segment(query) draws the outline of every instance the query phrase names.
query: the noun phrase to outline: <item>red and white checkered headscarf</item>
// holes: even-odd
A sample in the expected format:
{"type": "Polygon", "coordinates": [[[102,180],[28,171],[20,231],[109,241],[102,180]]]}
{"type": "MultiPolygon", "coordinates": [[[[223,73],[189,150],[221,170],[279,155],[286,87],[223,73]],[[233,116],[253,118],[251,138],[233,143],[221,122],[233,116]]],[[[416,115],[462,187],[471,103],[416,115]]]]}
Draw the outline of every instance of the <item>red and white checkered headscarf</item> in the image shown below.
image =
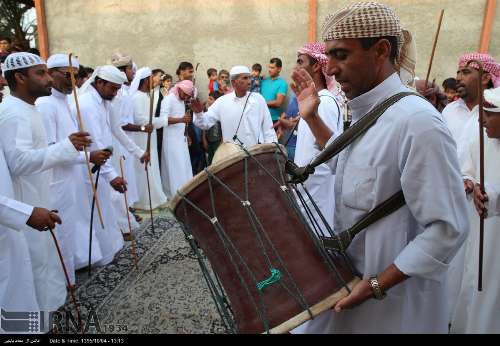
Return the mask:
{"type": "Polygon", "coordinates": [[[300,55],[304,54],[309,56],[313,58],[318,61],[321,67],[323,74],[325,78],[327,89],[332,92],[335,88],[335,83],[336,85],[335,79],[327,74],[328,62],[328,58],[325,53],[325,44],[321,42],[314,42],[312,43],[308,43],[298,50],[297,54],[300,55]]]}
{"type": "Polygon", "coordinates": [[[403,81],[406,84],[412,83],[415,75],[414,71],[416,63],[416,45],[409,31],[403,29],[398,17],[392,9],[386,5],[374,2],[359,2],[346,7],[326,17],[322,30],[322,37],[324,41],[346,39],[373,38],[389,36],[396,37],[398,44],[396,63],[398,70],[403,81]]]}
{"type": "MultiPolygon", "coordinates": [[[[466,66],[468,62],[472,60],[476,60],[480,61],[483,65],[484,71],[490,73],[492,81],[495,88],[500,86],[500,64],[497,63],[493,57],[488,54],[480,53],[468,53],[459,58],[459,68],[462,68],[466,66]]],[[[471,63],[470,66],[479,70],[479,66],[475,63],[471,63]]]]}

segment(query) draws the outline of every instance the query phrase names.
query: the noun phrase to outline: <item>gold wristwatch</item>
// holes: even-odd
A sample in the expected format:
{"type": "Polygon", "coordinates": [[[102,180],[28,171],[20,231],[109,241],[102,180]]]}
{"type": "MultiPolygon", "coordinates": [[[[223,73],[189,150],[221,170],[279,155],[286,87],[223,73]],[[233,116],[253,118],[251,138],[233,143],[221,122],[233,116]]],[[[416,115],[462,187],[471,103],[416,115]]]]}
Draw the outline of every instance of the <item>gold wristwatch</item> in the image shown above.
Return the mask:
{"type": "Polygon", "coordinates": [[[382,291],[382,290],[379,284],[378,280],[376,276],[372,277],[368,280],[368,281],[374,295],[374,298],[380,300],[384,299],[386,297],[386,293],[382,291]]]}

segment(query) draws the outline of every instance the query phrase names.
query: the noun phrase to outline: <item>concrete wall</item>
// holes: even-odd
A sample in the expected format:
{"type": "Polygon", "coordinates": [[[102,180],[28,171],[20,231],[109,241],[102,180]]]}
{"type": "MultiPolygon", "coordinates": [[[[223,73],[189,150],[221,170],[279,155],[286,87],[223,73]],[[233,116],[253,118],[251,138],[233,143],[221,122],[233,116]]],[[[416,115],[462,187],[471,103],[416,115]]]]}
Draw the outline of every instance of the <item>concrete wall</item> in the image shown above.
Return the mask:
{"type": "MultiPolygon", "coordinates": [[[[239,64],[251,65],[257,61],[265,67],[271,57],[280,56],[285,64],[283,74],[287,79],[294,65],[296,49],[308,40],[308,0],[89,0],[45,0],[50,52],[54,53],[71,51],[80,57],[81,64],[93,66],[108,63],[110,55],[117,50],[131,54],[139,66],[161,67],[173,76],[179,62],[185,60],[201,64],[198,73],[198,84],[203,95],[207,85],[206,70],[210,67],[229,69],[232,65],[239,64]]],[[[461,53],[478,49],[484,11],[485,0],[394,0],[384,1],[395,8],[405,27],[412,31],[416,39],[418,51],[417,73],[425,76],[440,8],[446,8],[445,17],[431,77],[439,82],[446,77],[455,75],[457,59],[461,53]]],[[[318,39],[320,39],[322,21],[327,14],[353,1],[341,0],[318,0],[318,39]]],[[[500,55],[500,41],[492,39],[489,52],[499,59],[500,55]]],[[[492,37],[500,33],[500,9],[499,5],[492,37]]]]}

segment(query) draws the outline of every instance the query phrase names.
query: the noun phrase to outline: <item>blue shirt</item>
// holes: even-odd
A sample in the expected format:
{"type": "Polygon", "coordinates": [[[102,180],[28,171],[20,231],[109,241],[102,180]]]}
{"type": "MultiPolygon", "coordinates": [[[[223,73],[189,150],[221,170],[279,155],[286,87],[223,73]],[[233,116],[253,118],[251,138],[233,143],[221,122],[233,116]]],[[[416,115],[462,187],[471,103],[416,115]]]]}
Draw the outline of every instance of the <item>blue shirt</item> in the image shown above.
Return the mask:
{"type": "MultiPolygon", "coordinates": [[[[287,119],[294,118],[299,115],[299,109],[297,99],[295,95],[292,95],[286,111],[285,113],[287,119]]],[[[291,133],[292,129],[291,129],[286,132],[285,136],[285,140],[289,140],[287,146],[290,147],[295,147],[296,145],[297,137],[296,133],[291,133]]]]}
{"type": "MultiPolygon", "coordinates": [[[[267,102],[276,100],[279,93],[287,96],[288,86],[287,82],[283,79],[279,77],[274,80],[269,77],[265,79],[261,82],[261,93],[264,98],[267,102]]],[[[271,114],[273,122],[279,119],[281,112],[281,108],[274,108],[268,107],[271,114]]]]}

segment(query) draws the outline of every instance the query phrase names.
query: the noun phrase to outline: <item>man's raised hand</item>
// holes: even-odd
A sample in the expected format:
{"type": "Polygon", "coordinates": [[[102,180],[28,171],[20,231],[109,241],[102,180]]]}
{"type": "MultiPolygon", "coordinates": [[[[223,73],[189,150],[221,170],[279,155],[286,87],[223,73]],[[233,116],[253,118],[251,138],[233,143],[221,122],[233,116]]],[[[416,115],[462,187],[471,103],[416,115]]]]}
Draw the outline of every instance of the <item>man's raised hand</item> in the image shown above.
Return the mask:
{"type": "Polygon", "coordinates": [[[296,95],[299,108],[299,112],[301,117],[307,120],[317,114],[318,107],[320,103],[320,99],[316,90],[316,87],[312,78],[306,70],[302,68],[294,69],[291,76],[293,83],[291,83],[291,87],[296,95]]]}

